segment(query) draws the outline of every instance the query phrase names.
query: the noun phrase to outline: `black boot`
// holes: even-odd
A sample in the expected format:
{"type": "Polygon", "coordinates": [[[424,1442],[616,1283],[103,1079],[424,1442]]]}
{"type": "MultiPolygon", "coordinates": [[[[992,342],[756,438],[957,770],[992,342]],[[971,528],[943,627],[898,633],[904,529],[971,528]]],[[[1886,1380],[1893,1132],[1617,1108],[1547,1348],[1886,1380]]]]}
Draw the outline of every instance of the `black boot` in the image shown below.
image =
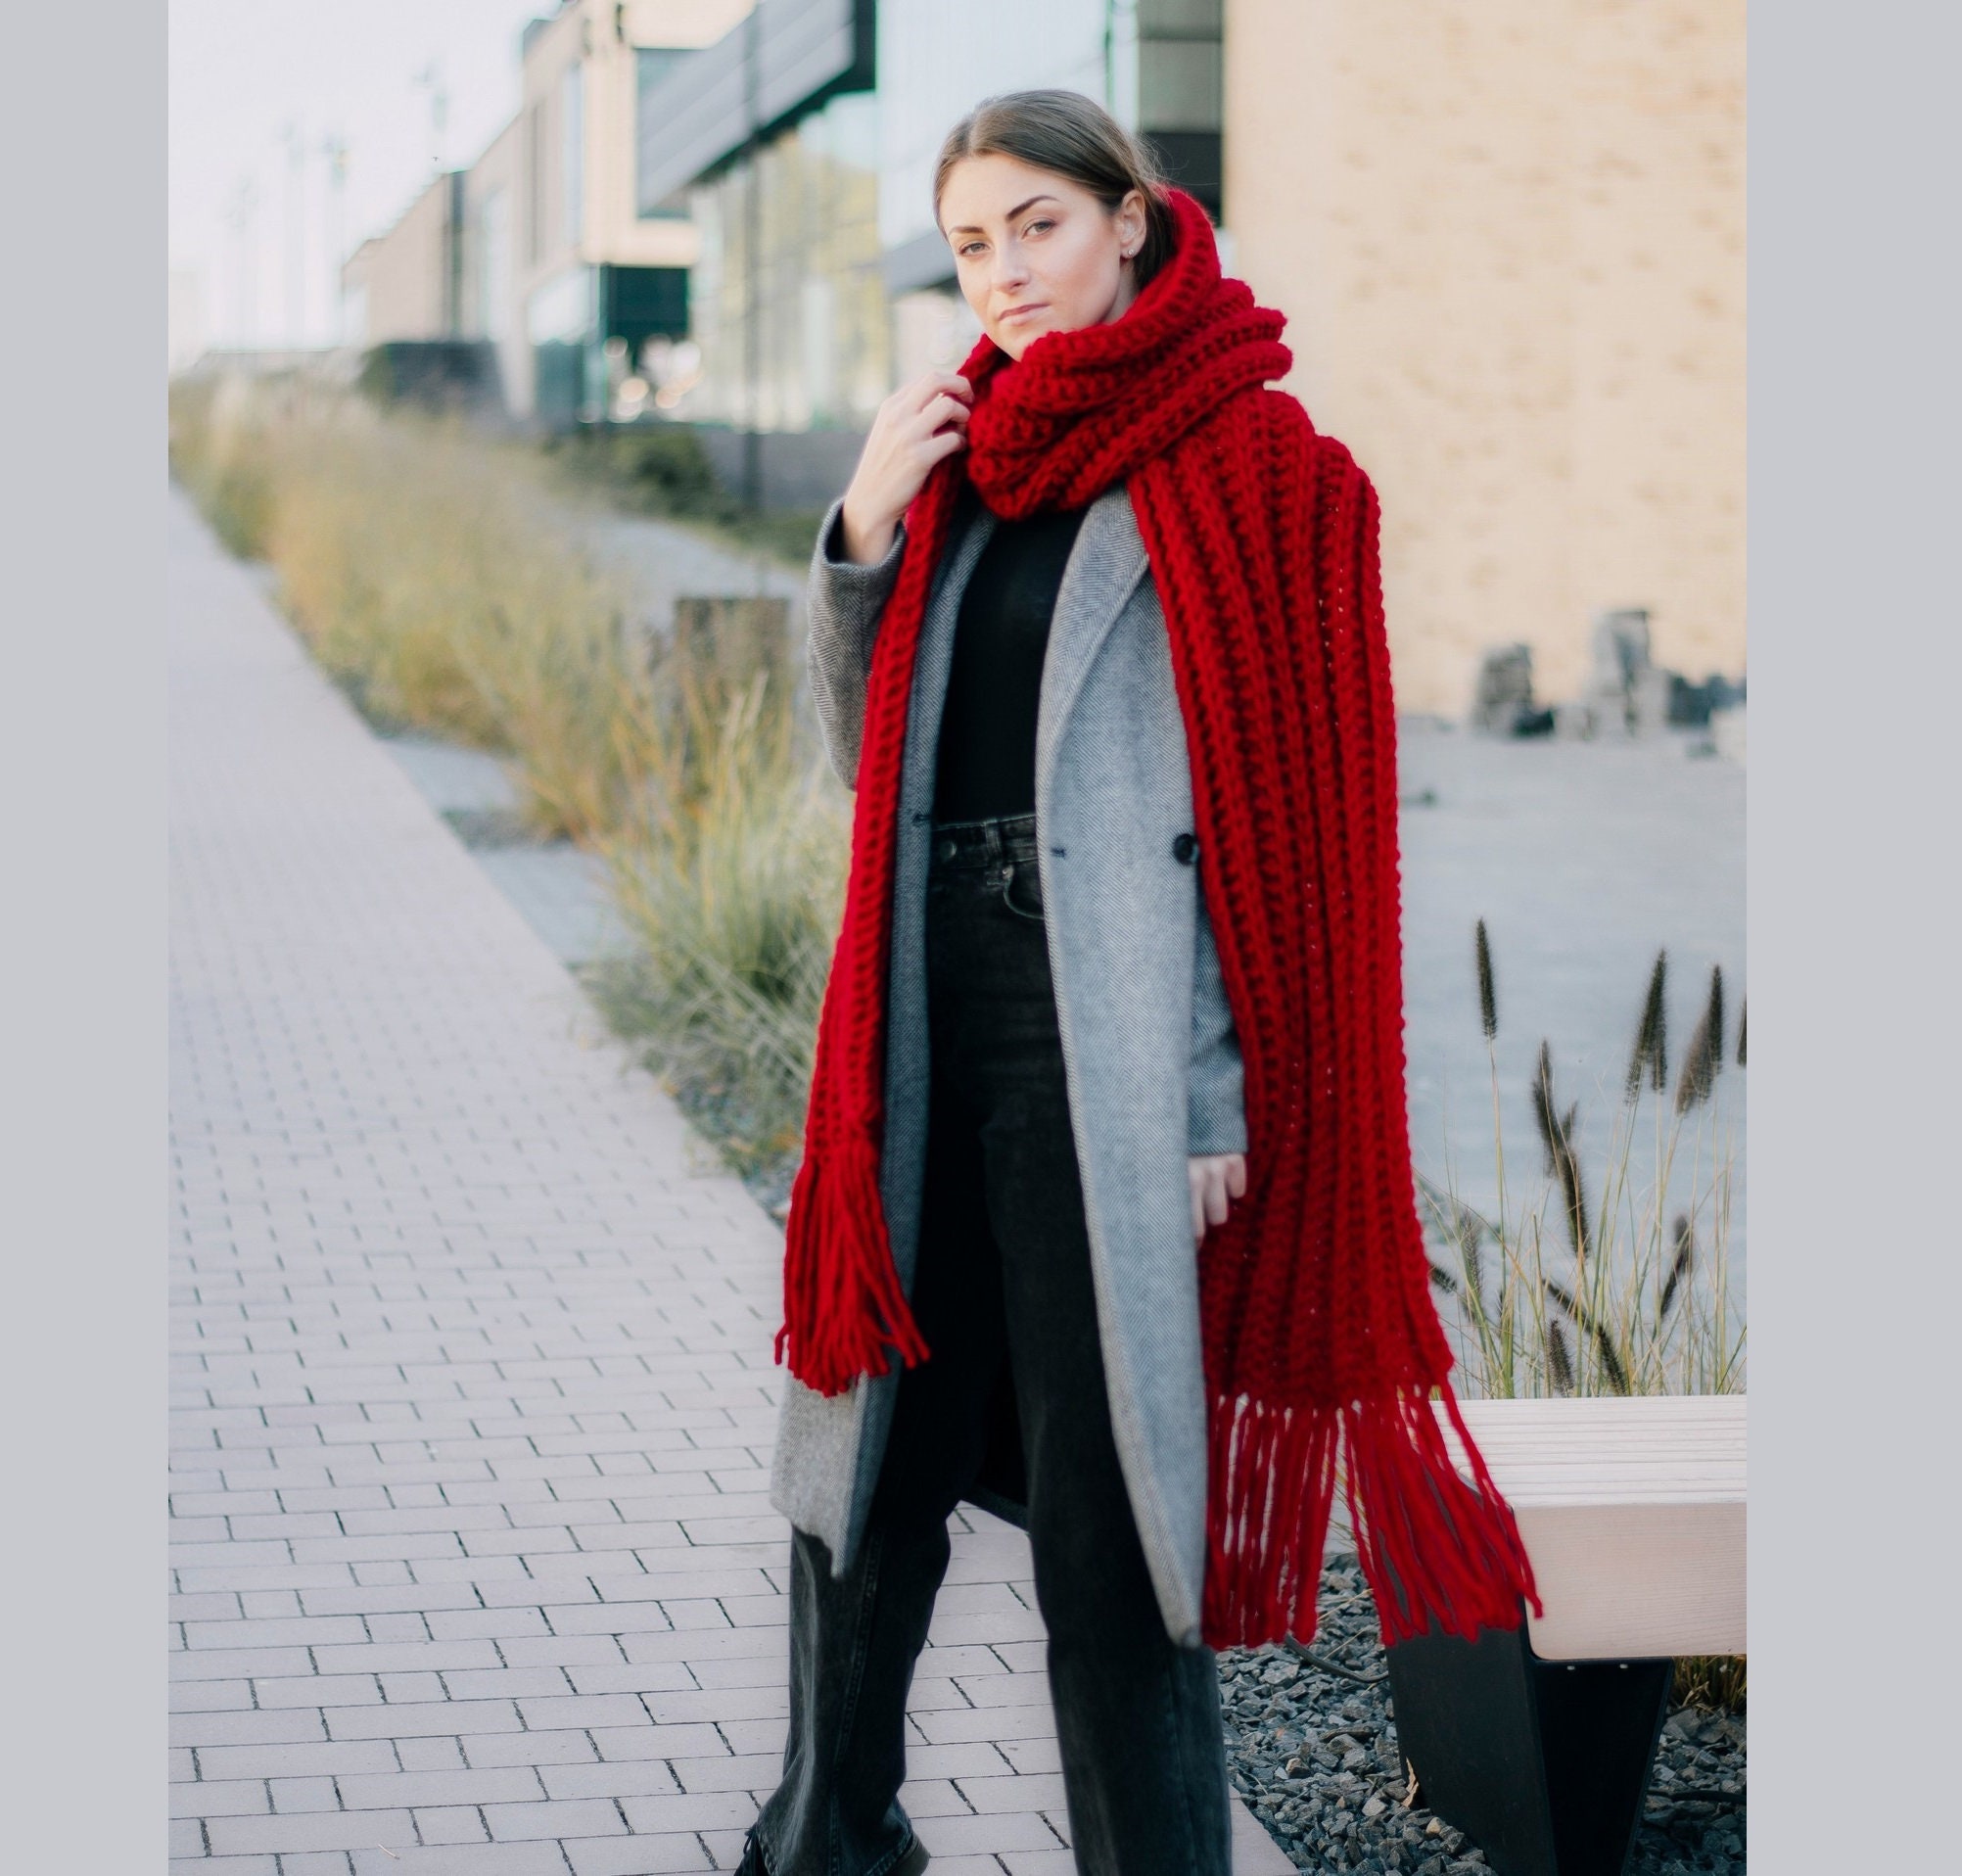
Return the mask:
{"type": "MultiPolygon", "coordinates": [[[[771,1876],[753,1827],[745,1836],[742,1854],[732,1876],[771,1876]]],[[[887,1876],[920,1876],[930,1862],[930,1856],[921,1841],[915,1836],[908,1851],[890,1870],[887,1876]]]]}

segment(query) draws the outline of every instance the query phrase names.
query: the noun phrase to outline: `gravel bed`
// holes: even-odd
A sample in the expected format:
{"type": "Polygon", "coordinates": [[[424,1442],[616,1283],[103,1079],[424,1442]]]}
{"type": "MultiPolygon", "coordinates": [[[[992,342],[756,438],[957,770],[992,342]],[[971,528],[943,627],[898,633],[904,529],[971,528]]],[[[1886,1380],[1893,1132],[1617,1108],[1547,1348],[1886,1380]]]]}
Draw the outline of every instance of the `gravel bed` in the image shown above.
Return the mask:
{"type": "MultiPolygon", "coordinates": [[[[1230,1773],[1235,1786],[1298,1869],[1404,1873],[1408,1876],[1470,1876],[1490,1869],[1480,1850],[1421,1806],[1407,1808],[1375,1607],[1352,1560],[1337,1558],[1324,1572],[1319,1630],[1307,1661],[1287,1647],[1222,1651],[1219,1665],[1230,1773]]],[[[1684,1709],[1667,1720],[1645,1816],[1629,1868],[1631,1876],[1728,1876],[1745,1870],[1745,1721],[1684,1709]],[[1721,1801],[1670,1795],[1722,1793],[1721,1801]]]]}

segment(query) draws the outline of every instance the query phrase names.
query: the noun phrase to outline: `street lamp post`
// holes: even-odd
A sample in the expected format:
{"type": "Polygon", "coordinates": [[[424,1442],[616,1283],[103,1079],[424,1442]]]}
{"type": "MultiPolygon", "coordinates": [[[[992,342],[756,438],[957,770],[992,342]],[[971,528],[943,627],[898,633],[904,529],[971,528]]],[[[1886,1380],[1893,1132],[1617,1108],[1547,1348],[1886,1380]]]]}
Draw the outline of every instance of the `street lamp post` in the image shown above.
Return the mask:
{"type": "Polygon", "coordinates": [[[287,175],[285,197],[287,262],[286,299],[286,341],[289,347],[300,348],[305,344],[304,227],[304,142],[298,124],[289,120],[281,134],[287,149],[287,175]]]}
{"type": "Polygon", "coordinates": [[[240,178],[225,218],[235,238],[236,342],[240,350],[250,350],[256,338],[256,284],[257,257],[254,233],[257,199],[256,181],[249,175],[240,178]]]}
{"type": "Polygon", "coordinates": [[[336,348],[345,344],[345,319],[340,272],[342,262],[343,196],[350,147],[337,131],[324,136],[318,150],[327,163],[329,193],[323,231],[325,244],[327,288],[329,299],[329,333],[336,348]]]}
{"type": "Polygon", "coordinates": [[[748,138],[747,174],[744,191],[745,332],[746,421],[743,438],[742,499],[753,512],[761,507],[761,448],[760,432],[762,358],[761,333],[762,302],[761,271],[761,238],[760,41],[762,7],[754,7],[745,20],[745,97],[748,138]]]}

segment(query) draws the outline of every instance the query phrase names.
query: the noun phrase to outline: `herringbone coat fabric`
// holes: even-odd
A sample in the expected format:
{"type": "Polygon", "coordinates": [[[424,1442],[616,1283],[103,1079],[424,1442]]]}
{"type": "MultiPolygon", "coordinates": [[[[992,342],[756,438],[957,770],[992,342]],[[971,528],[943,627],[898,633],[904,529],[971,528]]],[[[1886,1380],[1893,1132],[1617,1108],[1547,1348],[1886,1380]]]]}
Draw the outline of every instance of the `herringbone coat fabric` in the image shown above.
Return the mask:
{"type": "MultiPolygon", "coordinates": [[[[1167,1631],[1182,1646],[1197,1643],[1205,1553],[1206,1428],[1187,1155],[1245,1149],[1242,1061],[1198,882],[1204,852],[1180,860],[1192,827],[1190,769],[1161,609],[1129,499],[1121,486],[1090,504],[1062,579],[1043,675],[1038,723],[1036,794],[1044,907],[1098,1298],[1100,1344],[1120,1460],[1167,1631]]],[[[995,518],[975,503],[937,579],[918,645],[902,784],[892,953],[882,1189],[894,1257],[909,1289],[915,1266],[925,1160],[928,1084],[924,915],[935,757],[959,601],[995,518]]],[[[827,1398],[787,1373],[772,1466],[771,1500],[792,1522],[823,1539],[842,1572],[863,1535],[900,1379],[890,1372],[827,1398]]],[[[905,531],[877,566],[861,567],[827,556],[841,503],[835,501],[822,526],[808,584],[807,674],[834,770],[854,784],[872,635],[897,575],[905,531]]]]}

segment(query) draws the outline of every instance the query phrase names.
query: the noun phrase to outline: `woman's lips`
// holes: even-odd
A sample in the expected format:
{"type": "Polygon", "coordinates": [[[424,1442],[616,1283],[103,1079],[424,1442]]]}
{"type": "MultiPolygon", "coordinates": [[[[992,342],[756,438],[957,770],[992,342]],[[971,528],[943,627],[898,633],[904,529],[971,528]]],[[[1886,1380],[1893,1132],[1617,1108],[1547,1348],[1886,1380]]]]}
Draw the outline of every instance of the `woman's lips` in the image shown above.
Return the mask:
{"type": "Polygon", "coordinates": [[[1023,316],[1047,309],[1047,303],[1036,303],[1007,308],[1002,315],[1003,323],[1017,319],[1023,316]]]}

